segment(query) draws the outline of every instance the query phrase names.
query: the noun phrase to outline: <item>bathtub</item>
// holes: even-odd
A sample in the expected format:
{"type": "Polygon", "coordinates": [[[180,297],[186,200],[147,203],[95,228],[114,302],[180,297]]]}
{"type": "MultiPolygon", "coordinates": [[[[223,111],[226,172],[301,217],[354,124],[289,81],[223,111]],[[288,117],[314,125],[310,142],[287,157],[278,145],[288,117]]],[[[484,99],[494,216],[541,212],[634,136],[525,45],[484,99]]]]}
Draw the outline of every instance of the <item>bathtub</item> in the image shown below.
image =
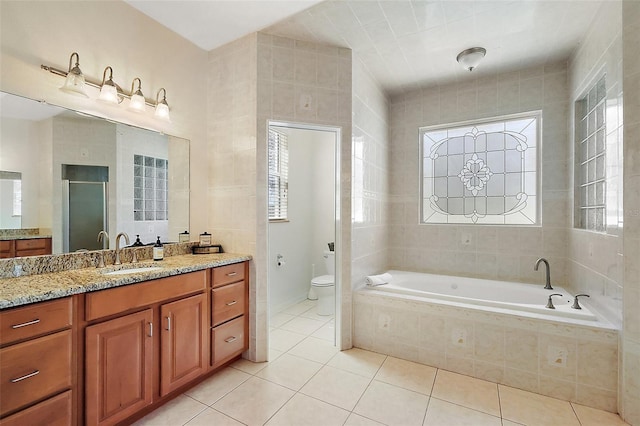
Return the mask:
{"type": "Polygon", "coordinates": [[[544,316],[572,319],[584,321],[596,321],[600,319],[584,305],[585,299],[580,300],[581,310],[571,308],[574,299],[572,295],[560,287],[554,286],[554,290],[545,290],[543,284],[539,285],[471,278],[391,270],[387,272],[393,276],[392,281],[388,284],[366,288],[378,291],[409,295],[433,300],[446,301],[451,303],[480,309],[487,308],[492,311],[504,312],[511,311],[516,314],[527,312],[544,316]],[[553,298],[553,303],[556,309],[545,308],[550,294],[562,294],[553,298]]]}
{"type": "Polygon", "coordinates": [[[590,310],[588,300],[581,300],[582,310],[572,309],[573,296],[558,286],[546,291],[543,283],[537,285],[447,276],[391,270],[392,279],[389,284],[358,289],[353,293],[353,346],[360,348],[486,380],[614,412],[617,408],[618,328],[594,310],[590,310]],[[550,293],[563,294],[552,298],[556,309],[545,308],[550,293]]]}

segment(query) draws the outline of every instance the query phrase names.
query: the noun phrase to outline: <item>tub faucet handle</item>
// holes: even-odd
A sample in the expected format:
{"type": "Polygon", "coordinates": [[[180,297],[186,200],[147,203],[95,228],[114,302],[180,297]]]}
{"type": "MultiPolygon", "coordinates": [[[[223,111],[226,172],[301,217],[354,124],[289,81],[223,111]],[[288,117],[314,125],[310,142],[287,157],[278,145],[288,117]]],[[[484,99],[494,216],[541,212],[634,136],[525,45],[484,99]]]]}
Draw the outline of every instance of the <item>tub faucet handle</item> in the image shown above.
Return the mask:
{"type": "Polygon", "coordinates": [[[575,296],[573,304],[571,307],[571,308],[576,309],[582,309],[582,308],[579,304],[578,298],[581,297],[585,296],[586,297],[591,297],[587,294],[579,294],[575,296]]]}
{"type": "Polygon", "coordinates": [[[558,293],[554,293],[554,294],[549,295],[548,300],[548,304],[547,302],[546,308],[551,309],[556,309],[554,305],[553,306],[552,297],[555,296],[563,296],[563,295],[558,293]]]}

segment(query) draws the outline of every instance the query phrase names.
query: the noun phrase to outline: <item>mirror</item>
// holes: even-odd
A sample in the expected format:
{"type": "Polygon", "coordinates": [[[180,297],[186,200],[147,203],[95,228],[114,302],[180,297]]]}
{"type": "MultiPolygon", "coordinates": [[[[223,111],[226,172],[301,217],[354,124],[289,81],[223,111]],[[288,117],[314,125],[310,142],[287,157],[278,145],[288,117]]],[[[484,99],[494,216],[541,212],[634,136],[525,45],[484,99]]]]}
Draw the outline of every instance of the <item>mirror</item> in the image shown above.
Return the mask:
{"type": "Polygon", "coordinates": [[[95,117],[6,93],[0,92],[0,238],[8,239],[22,235],[52,236],[52,253],[59,253],[115,247],[115,238],[118,232],[127,232],[133,244],[138,234],[143,244],[153,244],[158,234],[164,242],[178,242],[178,234],[189,229],[189,144],[188,140],[95,117]],[[98,243],[96,234],[103,229],[111,236],[108,242],[98,243]]]}

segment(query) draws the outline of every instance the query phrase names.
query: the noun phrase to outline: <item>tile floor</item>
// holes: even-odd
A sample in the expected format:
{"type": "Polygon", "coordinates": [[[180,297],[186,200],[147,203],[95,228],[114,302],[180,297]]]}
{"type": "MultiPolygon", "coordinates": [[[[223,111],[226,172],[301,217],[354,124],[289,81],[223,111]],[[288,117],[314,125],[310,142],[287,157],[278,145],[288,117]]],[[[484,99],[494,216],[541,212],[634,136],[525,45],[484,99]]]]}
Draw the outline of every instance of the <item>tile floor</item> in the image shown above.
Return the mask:
{"type": "Polygon", "coordinates": [[[304,301],[271,318],[271,361],[262,363],[240,360],[138,421],[135,426],[158,425],[212,425],[230,426],[234,425],[349,426],[386,425],[392,426],[515,425],[607,426],[626,425],[619,416],[591,408],[360,349],[339,352],[333,345],[334,319],[315,315],[314,301],[304,301]]]}

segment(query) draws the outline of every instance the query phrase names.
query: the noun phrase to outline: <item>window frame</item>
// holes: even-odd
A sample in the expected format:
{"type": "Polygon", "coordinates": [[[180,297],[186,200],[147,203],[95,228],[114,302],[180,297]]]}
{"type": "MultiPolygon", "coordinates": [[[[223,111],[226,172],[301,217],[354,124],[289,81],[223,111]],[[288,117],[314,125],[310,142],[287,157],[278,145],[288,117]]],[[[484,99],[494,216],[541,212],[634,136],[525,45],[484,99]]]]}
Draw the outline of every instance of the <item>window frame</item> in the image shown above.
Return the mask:
{"type": "Polygon", "coordinates": [[[458,226],[463,225],[486,226],[505,226],[542,227],[541,163],[542,159],[543,139],[543,111],[540,109],[510,114],[506,114],[483,118],[424,126],[419,127],[418,137],[419,151],[418,163],[419,173],[419,224],[424,225],[449,225],[458,226]],[[425,221],[425,198],[424,186],[425,182],[424,151],[424,134],[438,130],[453,130],[464,127],[471,127],[479,125],[485,125],[493,123],[502,123],[527,118],[536,119],[536,135],[535,182],[535,209],[536,219],[534,223],[499,223],[464,221],[463,220],[448,222],[431,222],[425,221]]]}
{"type": "Polygon", "coordinates": [[[289,221],[288,201],[288,173],[289,159],[288,136],[284,133],[277,130],[269,128],[267,138],[267,156],[268,160],[267,169],[267,210],[269,222],[285,222],[289,221]],[[274,165],[272,159],[271,137],[272,133],[278,136],[276,143],[278,150],[276,164],[274,165]],[[272,176],[277,180],[276,188],[272,189],[272,176]],[[272,192],[277,190],[276,199],[272,205],[272,192]],[[272,172],[273,168],[278,170],[272,172]]]}

